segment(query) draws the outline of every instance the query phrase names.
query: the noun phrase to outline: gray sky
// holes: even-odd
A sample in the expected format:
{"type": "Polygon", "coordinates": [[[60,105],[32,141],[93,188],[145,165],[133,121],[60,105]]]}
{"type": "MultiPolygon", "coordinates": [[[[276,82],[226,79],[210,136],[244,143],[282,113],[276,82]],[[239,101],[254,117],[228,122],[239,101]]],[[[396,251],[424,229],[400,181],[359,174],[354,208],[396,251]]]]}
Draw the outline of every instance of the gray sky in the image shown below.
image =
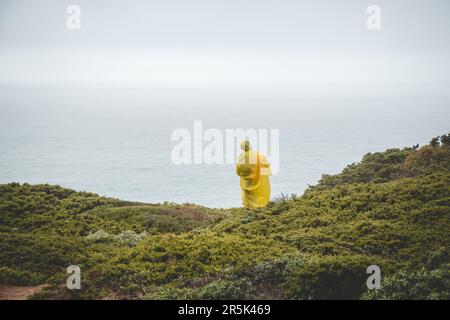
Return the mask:
{"type": "Polygon", "coordinates": [[[0,0],[0,83],[43,83],[177,85],[268,85],[283,87],[302,85],[332,85],[341,86],[366,85],[430,85],[445,90],[450,82],[450,2],[446,0],[341,0],[317,0],[311,1],[289,0],[95,0],[26,0],[0,0]],[[69,31],[66,27],[66,7],[76,3],[81,9],[81,30],[69,31]],[[371,31],[366,28],[367,6],[375,4],[381,8],[381,30],[371,31]]]}

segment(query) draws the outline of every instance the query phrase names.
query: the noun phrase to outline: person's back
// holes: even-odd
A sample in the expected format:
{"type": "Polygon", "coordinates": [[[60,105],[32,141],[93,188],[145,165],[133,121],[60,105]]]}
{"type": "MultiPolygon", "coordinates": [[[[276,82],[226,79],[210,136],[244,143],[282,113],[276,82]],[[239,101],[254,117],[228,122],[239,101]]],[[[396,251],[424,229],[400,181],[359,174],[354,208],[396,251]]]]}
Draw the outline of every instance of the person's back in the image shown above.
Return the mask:
{"type": "Polygon", "coordinates": [[[236,173],[240,178],[240,183],[243,206],[247,208],[257,208],[266,206],[270,200],[270,184],[269,177],[271,173],[270,165],[265,155],[256,151],[251,150],[250,143],[247,141],[242,141],[241,146],[243,151],[239,156],[236,167],[236,173]]]}

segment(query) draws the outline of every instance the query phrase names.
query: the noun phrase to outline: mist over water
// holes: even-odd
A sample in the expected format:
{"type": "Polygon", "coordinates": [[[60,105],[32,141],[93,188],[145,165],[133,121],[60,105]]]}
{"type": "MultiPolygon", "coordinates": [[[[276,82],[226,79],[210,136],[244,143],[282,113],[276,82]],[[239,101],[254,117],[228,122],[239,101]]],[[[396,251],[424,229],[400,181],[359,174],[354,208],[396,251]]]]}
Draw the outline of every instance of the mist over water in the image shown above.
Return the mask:
{"type": "Polygon", "coordinates": [[[369,30],[367,9],[373,1],[350,0],[338,1],[221,0],[163,1],[137,0],[122,1],[104,0],[51,1],[1,0],[0,5],[0,183],[12,182],[47,183],[124,199],[151,202],[188,202],[217,207],[240,206],[240,191],[234,165],[174,165],[171,160],[171,151],[175,144],[170,138],[174,129],[185,128],[192,133],[195,120],[202,121],[204,129],[279,129],[280,139],[279,171],[272,178],[272,198],[281,194],[302,193],[309,184],[315,184],[323,173],[336,173],[368,152],[427,143],[432,137],[449,132],[450,20],[448,16],[450,2],[443,0],[414,0],[378,1],[381,29],[369,30]],[[72,30],[67,25],[70,5],[80,6],[80,29],[72,30]]]}
{"type": "Polygon", "coordinates": [[[10,85],[0,87],[0,183],[19,182],[58,184],[65,187],[94,192],[101,195],[151,203],[164,201],[194,203],[214,207],[240,206],[239,178],[235,175],[235,165],[174,165],[171,160],[171,150],[176,143],[170,140],[171,133],[178,128],[186,128],[192,133],[195,119],[202,121],[204,129],[215,128],[223,132],[227,129],[280,129],[280,165],[278,174],[272,177],[272,198],[282,194],[301,194],[309,184],[315,184],[323,173],[336,173],[352,162],[359,161],[365,153],[427,143],[431,137],[446,133],[450,117],[449,98],[444,96],[411,94],[407,96],[390,94],[378,95],[328,96],[312,95],[280,95],[248,90],[184,90],[137,87],[97,87],[10,85]]]}

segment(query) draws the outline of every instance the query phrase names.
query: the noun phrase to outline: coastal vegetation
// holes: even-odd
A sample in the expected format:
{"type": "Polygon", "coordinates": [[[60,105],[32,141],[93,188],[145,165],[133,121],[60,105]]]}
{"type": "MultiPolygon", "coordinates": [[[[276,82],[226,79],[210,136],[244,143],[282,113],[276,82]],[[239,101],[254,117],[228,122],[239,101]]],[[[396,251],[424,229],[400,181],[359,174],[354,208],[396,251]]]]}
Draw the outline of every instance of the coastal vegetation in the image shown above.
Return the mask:
{"type": "Polygon", "coordinates": [[[340,174],[323,176],[317,185],[309,187],[301,196],[285,196],[273,201],[265,208],[251,210],[242,208],[212,209],[192,204],[146,204],[101,197],[93,193],[73,191],[59,186],[11,183],[0,185],[0,283],[14,285],[48,285],[30,298],[35,299],[344,299],[450,299],[450,134],[432,139],[429,145],[389,150],[365,155],[360,162],[349,165],[340,174]],[[78,265],[81,271],[81,290],[71,290],[65,287],[69,265],[78,265]],[[367,290],[368,265],[379,265],[382,273],[381,289],[367,290]]]}

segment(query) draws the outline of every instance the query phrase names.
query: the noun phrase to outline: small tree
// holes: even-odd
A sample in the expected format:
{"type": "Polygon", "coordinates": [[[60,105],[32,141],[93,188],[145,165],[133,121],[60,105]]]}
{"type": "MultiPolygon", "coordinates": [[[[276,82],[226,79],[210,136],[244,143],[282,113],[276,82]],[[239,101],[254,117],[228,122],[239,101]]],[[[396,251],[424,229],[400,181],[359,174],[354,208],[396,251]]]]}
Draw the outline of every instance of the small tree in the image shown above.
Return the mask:
{"type": "Polygon", "coordinates": [[[434,147],[438,147],[440,146],[439,137],[435,137],[433,138],[432,138],[429,144],[430,144],[430,146],[434,147]]]}
{"type": "Polygon", "coordinates": [[[440,137],[440,142],[441,140],[442,145],[447,147],[450,146],[450,132],[449,134],[443,135],[440,137]]]}

